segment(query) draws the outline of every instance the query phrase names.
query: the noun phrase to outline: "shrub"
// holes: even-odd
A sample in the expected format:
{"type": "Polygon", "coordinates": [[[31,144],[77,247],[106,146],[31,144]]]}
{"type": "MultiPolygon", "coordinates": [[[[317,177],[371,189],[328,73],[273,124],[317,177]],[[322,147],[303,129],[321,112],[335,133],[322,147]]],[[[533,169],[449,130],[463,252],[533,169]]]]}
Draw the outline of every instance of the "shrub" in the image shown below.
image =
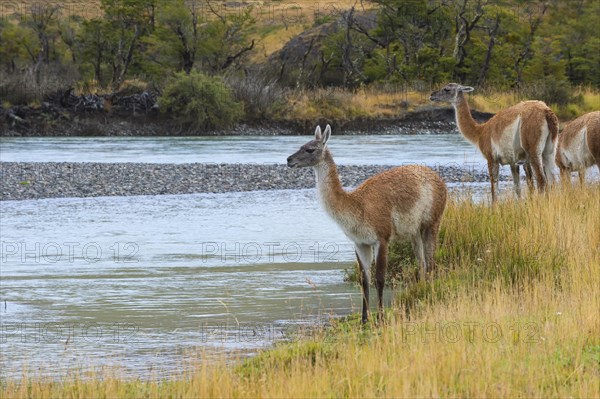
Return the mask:
{"type": "Polygon", "coordinates": [[[199,72],[193,71],[189,75],[182,72],[176,74],[167,84],[159,100],[160,112],[170,113],[173,119],[181,125],[188,128],[209,130],[229,127],[239,121],[243,114],[243,108],[242,104],[234,100],[230,89],[217,77],[211,77],[199,72]]]}
{"type": "Polygon", "coordinates": [[[353,100],[353,96],[352,92],[337,88],[327,88],[308,92],[307,110],[313,111],[313,113],[327,119],[342,121],[361,116],[365,116],[365,111],[360,108],[353,100]]]}
{"type": "Polygon", "coordinates": [[[39,104],[46,99],[48,95],[52,94],[58,91],[63,91],[74,86],[79,78],[79,75],[74,66],[57,63],[41,64],[37,70],[30,68],[12,73],[7,73],[0,70],[0,100],[9,102],[14,105],[26,105],[35,103],[39,104]]]}
{"type": "Polygon", "coordinates": [[[571,86],[567,81],[563,80],[547,79],[549,80],[539,81],[534,83],[525,88],[525,93],[528,98],[541,100],[549,104],[554,104],[560,106],[564,106],[571,103],[581,103],[582,99],[581,96],[575,95],[571,86]]]}
{"type": "Polygon", "coordinates": [[[226,77],[226,81],[232,91],[235,98],[239,101],[243,102],[247,119],[260,120],[271,118],[281,113],[286,106],[287,89],[281,86],[274,80],[257,73],[250,73],[243,77],[236,75],[231,75],[226,77]]]}

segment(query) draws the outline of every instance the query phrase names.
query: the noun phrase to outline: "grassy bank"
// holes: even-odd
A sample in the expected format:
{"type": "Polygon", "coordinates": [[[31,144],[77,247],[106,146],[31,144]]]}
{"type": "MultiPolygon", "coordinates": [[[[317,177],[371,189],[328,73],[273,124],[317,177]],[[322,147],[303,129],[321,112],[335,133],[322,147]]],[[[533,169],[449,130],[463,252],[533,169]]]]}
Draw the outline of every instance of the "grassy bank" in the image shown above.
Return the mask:
{"type": "Polygon", "coordinates": [[[600,397],[600,245],[600,186],[589,187],[560,190],[518,202],[507,200],[494,207],[456,200],[450,203],[445,216],[438,259],[439,273],[432,281],[420,284],[407,283],[384,327],[372,325],[362,329],[354,319],[344,321],[310,339],[282,345],[246,361],[235,364],[197,362],[190,371],[153,382],[122,379],[114,372],[68,378],[62,381],[40,380],[25,374],[22,381],[4,381],[0,391],[1,397],[240,397],[427,397],[600,397]]]}
{"type": "MultiPolygon", "coordinates": [[[[322,118],[341,122],[359,118],[381,119],[399,117],[409,112],[433,105],[429,99],[431,91],[418,91],[391,87],[386,89],[372,87],[353,91],[344,90],[339,88],[319,89],[292,92],[288,93],[285,106],[280,107],[281,112],[273,114],[275,119],[301,121],[315,121],[322,118]]],[[[483,112],[496,113],[522,101],[541,98],[526,93],[514,91],[481,90],[468,97],[471,108],[483,112]]],[[[590,88],[579,87],[573,90],[570,96],[570,101],[566,104],[549,104],[561,121],[567,122],[586,113],[600,109],[600,92],[590,88]]]]}
{"type": "MultiPolygon", "coordinates": [[[[563,102],[559,104],[551,101],[546,101],[557,115],[561,121],[569,121],[589,112],[597,111],[600,107],[600,91],[589,87],[575,87],[559,96],[554,95],[549,97],[559,97],[563,102]]],[[[542,99],[549,96],[545,96],[538,93],[536,96],[535,89],[529,89],[530,92],[524,91],[520,92],[515,90],[508,91],[488,90],[490,91],[482,90],[471,97],[471,107],[483,112],[490,112],[495,113],[516,104],[520,101],[542,99]]]]}

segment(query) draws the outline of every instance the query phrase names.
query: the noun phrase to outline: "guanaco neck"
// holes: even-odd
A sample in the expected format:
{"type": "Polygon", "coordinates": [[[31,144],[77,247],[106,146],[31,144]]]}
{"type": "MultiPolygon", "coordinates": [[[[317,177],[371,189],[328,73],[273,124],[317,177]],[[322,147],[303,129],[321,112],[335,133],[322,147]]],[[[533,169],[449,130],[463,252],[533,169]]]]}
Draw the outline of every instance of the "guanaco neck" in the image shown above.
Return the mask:
{"type": "Polygon", "coordinates": [[[329,150],[325,149],[323,162],[322,161],[314,167],[316,178],[316,183],[318,194],[328,213],[332,215],[338,214],[345,209],[351,209],[352,200],[347,192],[343,188],[338,175],[337,167],[329,150]]]}
{"type": "Polygon", "coordinates": [[[467,101],[462,92],[458,92],[456,100],[453,104],[455,109],[455,113],[457,125],[459,130],[467,140],[474,144],[479,146],[479,142],[482,130],[482,125],[478,124],[473,118],[467,101]]]}

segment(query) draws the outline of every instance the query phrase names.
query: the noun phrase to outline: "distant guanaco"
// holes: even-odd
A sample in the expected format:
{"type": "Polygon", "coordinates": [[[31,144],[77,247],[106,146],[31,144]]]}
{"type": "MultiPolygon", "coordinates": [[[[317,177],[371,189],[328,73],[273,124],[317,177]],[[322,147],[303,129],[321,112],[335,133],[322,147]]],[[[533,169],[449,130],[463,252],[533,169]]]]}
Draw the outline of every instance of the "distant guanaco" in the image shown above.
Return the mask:
{"type": "Polygon", "coordinates": [[[383,293],[387,263],[388,243],[395,237],[410,238],[420,269],[420,277],[435,267],[434,256],[440,224],[445,208],[447,197],[447,189],[442,179],[432,170],[424,166],[414,165],[396,167],[369,178],[353,191],[347,192],[342,187],[334,160],[327,144],[331,136],[331,128],[328,124],[323,134],[319,125],[315,131],[314,140],[309,141],[287,159],[288,166],[293,168],[306,167],[313,167],[316,175],[316,185],[319,198],[329,216],[339,225],[347,237],[353,241],[359,266],[363,296],[362,319],[363,324],[368,320],[369,298],[369,274],[374,251],[376,255],[375,284],[378,296],[378,315],[381,320],[383,313],[383,293]]]}
{"type": "Polygon", "coordinates": [[[561,178],[562,182],[571,181],[571,171],[578,171],[579,179],[582,184],[585,180],[586,169],[596,164],[600,171],[600,110],[583,115],[568,124],[559,135],[558,147],[556,153],[556,162],[561,172],[561,178]]]}
{"type": "Polygon", "coordinates": [[[464,93],[473,91],[473,88],[455,83],[450,83],[442,89],[431,94],[431,101],[449,102],[454,106],[457,126],[462,135],[473,144],[477,146],[487,161],[491,184],[492,201],[496,199],[499,170],[499,165],[510,165],[515,191],[519,197],[521,193],[520,185],[519,164],[523,163],[529,188],[533,190],[532,167],[537,181],[538,189],[542,191],[553,181],[554,155],[558,132],[558,119],[552,110],[542,101],[524,101],[497,113],[485,123],[479,124],[473,119],[464,93]]]}

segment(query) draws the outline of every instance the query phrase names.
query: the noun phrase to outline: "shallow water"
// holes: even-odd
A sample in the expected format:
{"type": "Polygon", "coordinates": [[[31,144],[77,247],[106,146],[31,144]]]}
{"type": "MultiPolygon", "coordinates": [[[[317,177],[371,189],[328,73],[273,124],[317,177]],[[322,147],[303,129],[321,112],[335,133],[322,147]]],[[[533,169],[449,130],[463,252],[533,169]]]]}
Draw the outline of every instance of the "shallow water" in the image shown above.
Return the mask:
{"type": "Polygon", "coordinates": [[[360,307],[358,288],[343,281],[344,269],[352,265],[353,251],[350,243],[333,223],[323,215],[312,190],[299,190],[206,195],[122,197],[1,202],[2,258],[1,269],[2,373],[19,372],[25,364],[32,366],[58,362],[45,369],[55,371],[96,357],[95,364],[101,364],[117,356],[120,364],[135,370],[147,369],[151,365],[174,366],[178,352],[200,346],[251,349],[285,337],[297,326],[330,315],[341,316],[360,307]]]}
{"type": "MultiPolygon", "coordinates": [[[[228,352],[238,350],[247,352],[296,335],[301,328],[361,310],[360,288],[344,281],[344,272],[354,264],[353,245],[326,216],[317,201],[315,191],[311,189],[243,193],[52,199],[0,202],[2,239],[0,255],[1,377],[19,376],[24,367],[35,373],[60,374],[70,367],[117,365],[129,374],[139,376],[156,369],[171,371],[179,369],[182,354],[207,349],[228,352]]],[[[392,295],[387,291],[385,300],[389,304],[392,295]]],[[[481,185],[471,184],[470,188],[481,189],[481,185]]]]}

